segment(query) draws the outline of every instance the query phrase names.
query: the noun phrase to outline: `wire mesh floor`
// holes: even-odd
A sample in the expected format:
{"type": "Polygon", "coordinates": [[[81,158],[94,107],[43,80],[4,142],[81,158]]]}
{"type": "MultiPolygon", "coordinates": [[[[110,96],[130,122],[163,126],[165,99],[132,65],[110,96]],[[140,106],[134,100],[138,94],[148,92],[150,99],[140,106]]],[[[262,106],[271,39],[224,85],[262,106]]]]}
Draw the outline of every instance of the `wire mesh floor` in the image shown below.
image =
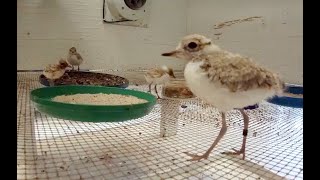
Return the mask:
{"type": "MultiPolygon", "coordinates": [[[[166,100],[159,100],[152,112],[143,118],[117,123],[86,123],[53,118],[37,111],[30,100],[29,92],[32,90],[43,86],[38,82],[39,73],[24,72],[18,73],[17,90],[17,179],[24,179],[174,179],[247,179],[303,179],[303,109],[283,107],[263,102],[258,109],[247,111],[250,119],[246,153],[246,159],[242,160],[237,156],[226,156],[220,152],[241,148],[243,121],[239,111],[231,111],[226,114],[228,130],[224,137],[213,151],[207,160],[196,162],[187,161],[188,157],[182,152],[203,153],[210,146],[220,130],[221,124],[220,115],[216,109],[207,105],[196,99],[180,101],[166,100]],[[181,104],[188,107],[182,109],[181,104]]],[[[130,85],[128,89],[133,89],[147,91],[147,85],[130,85]]]]}

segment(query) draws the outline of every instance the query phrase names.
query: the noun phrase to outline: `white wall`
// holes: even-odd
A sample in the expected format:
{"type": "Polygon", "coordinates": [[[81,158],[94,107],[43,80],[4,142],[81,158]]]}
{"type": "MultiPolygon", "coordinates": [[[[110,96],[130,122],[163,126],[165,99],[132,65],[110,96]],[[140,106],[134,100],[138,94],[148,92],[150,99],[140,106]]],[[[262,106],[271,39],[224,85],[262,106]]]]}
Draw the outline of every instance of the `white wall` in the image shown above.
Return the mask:
{"type": "Polygon", "coordinates": [[[144,68],[157,65],[167,64],[177,69],[183,69],[184,62],[170,58],[160,57],[161,53],[174,48],[182,36],[192,33],[200,33],[211,37],[215,43],[228,50],[250,56],[260,63],[281,73],[286,81],[292,83],[302,83],[302,64],[303,60],[302,44],[303,38],[302,23],[302,0],[215,0],[153,0],[149,28],[141,28],[106,24],[102,22],[102,6],[103,0],[17,0],[18,4],[17,35],[18,59],[17,69],[42,69],[47,63],[54,63],[61,57],[66,57],[68,49],[72,46],[77,47],[86,61],[81,68],[100,69],[124,69],[144,68]],[[214,25],[227,21],[246,18],[252,16],[262,16],[262,18],[254,21],[239,23],[219,29],[214,29],[214,25]],[[221,33],[221,35],[213,35],[221,33]]]}
{"type": "Polygon", "coordinates": [[[103,23],[102,16],[103,0],[18,0],[18,17],[17,22],[18,34],[18,69],[42,69],[46,64],[57,62],[60,57],[66,57],[69,48],[75,46],[85,59],[82,68],[99,69],[137,68],[165,64],[182,68],[181,62],[174,60],[162,58],[161,53],[173,48],[181,37],[186,34],[186,0],[156,0],[152,2],[149,28],[141,28],[125,26],[120,26],[103,23]]]}
{"type": "Polygon", "coordinates": [[[211,37],[216,44],[227,50],[253,57],[258,63],[270,68],[275,71],[280,73],[286,82],[302,84],[303,80],[303,53],[302,49],[303,37],[303,15],[302,8],[303,0],[188,0],[187,14],[188,12],[187,33],[200,33],[211,37]],[[230,26],[226,26],[220,29],[214,29],[214,25],[232,20],[248,18],[248,17],[261,16],[263,17],[254,21],[234,24],[230,26]],[[213,35],[221,33],[221,35],[213,35]]]}

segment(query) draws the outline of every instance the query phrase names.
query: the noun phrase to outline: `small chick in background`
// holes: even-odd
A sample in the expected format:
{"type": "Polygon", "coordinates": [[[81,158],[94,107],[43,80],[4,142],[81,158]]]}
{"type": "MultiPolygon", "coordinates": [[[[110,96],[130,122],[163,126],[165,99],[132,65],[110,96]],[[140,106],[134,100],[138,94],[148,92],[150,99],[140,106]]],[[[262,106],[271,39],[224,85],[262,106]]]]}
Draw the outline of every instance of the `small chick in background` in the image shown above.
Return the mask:
{"type": "Polygon", "coordinates": [[[44,69],[43,74],[48,80],[50,86],[54,86],[54,80],[58,79],[63,76],[67,67],[71,67],[65,60],[61,59],[58,64],[50,65],[49,65],[44,69]]]}
{"type": "Polygon", "coordinates": [[[243,140],[240,151],[233,148],[234,152],[226,152],[222,154],[235,155],[243,154],[243,159],[245,158],[246,140],[248,131],[249,119],[243,108],[259,103],[264,100],[277,94],[281,94],[284,88],[284,84],[276,74],[267,69],[256,64],[249,58],[223,50],[218,46],[212,43],[212,41],[204,36],[196,34],[185,36],[175,50],[171,52],[161,54],[164,56],[169,56],[174,57],[188,61],[184,71],[184,75],[187,84],[190,89],[196,96],[215,107],[220,111],[222,119],[222,126],[218,136],[208,150],[204,154],[200,155],[185,153],[192,157],[192,161],[196,160],[207,159],[209,155],[226,133],[227,129],[225,115],[227,111],[234,109],[239,109],[244,119],[243,140]]]}
{"type": "Polygon", "coordinates": [[[168,66],[163,66],[160,68],[155,68],[148,70],[144,76],[146,80],[149,85],[149,91],[151,94],[151,85],[154,84],[155,86],[155,91],[157,95],[158,99],[161,99],[159,95],[158,96],[157,85],[162,85],[170,81],[171,78],[175,78],[175,76],[172,69],[167,67],[168,66]]]}
{"type": "Polygon", "coordinates": [[[83,63],[83,59],[79,53],[77,51],[75,47],[73,47],[69,49],[69,53],[68,56],[67,61],[71,66],[72,64],[72,70],[74,70],[74,66],[78,66],[78,71],[80,70],[79,66],[83,63]]]}

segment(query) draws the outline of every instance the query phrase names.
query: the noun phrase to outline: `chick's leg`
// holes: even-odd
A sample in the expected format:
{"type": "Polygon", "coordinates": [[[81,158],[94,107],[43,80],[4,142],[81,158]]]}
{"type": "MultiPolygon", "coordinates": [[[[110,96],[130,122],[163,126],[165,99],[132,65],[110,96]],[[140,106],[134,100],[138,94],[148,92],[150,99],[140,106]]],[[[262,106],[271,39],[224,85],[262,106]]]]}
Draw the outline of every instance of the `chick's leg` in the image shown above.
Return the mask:
{"type": "Polygon", "coordinates": [[[50,79],[48,80],[49,82],[49,86],[52,87],[54,86],[54,80],[50,79]]]}
{"type": "Polygon", "coordinates": [[[242,160],[243,159],[245,159],[245,151],[247,135],[248,131],[249,119],[247,115],[242,108],[240,111],[244,119],[244,123],[243,136],[243,140],[242,145],[240,150],[237,150],[233,148],[233,151],[235,152],[223,152],[223,154],[232,155],[238,155],[243,154],[242,160]]]}
{"type": "Polygon", "coordinates": [[[78,67],[78,72],[80,69],[78,65],[78,67]]]}
{"type": "Polygon", "coordinates": [[[151,87],[152,83],[151,82],[148,86],[149,88],[148,92],[151,93],[151,87]]]}
{"type": "Polygon", "coordinates": [[[184,153],[187,154],[187,155],[192,157],[193,158],[187,161],[200,161],[202,159],[207,159],[209,155],[211,152],[223,137],[225,134],[227,130],[226,122],[225,118],[225,114],[226,113],[222,112],[222,126],[218,136],[210,147],[204,154],[199,156],[200,155],[191,154],[187,152],[184,153]]]}
{"type": "Polygon", "coordinates": [[[157,95],[157,98],[160,99],[161,99],[157,91],[157,85],[155,85],[155,91],[157,95]]]}

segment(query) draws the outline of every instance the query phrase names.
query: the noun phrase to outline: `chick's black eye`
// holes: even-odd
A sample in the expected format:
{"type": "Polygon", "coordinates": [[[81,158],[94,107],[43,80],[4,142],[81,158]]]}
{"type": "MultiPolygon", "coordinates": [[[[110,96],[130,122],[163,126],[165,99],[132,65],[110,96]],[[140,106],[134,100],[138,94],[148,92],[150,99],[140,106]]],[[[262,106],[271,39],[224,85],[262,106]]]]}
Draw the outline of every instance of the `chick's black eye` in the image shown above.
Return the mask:
{"type": "Polygon", "coordinates": [[[189,48],[192,49],[196,48],[198,45],[194,42],[190,42],[188,45],[189,48]]]}

